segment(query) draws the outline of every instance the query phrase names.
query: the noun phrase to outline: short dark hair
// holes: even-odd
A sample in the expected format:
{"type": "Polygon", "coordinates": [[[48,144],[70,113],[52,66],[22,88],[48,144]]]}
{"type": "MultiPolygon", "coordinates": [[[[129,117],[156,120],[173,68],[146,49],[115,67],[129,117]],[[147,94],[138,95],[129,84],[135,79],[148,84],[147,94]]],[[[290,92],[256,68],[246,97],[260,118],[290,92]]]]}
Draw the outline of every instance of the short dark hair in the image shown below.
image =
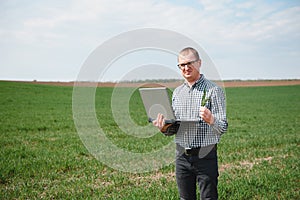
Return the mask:
{"type": "Polygon", "coordinates": [[[179,52],[179,55],[184,55],[189,53],[192,52],[196,59],[199,60],[200,60],[200,57],[198,51],[191,47],[187,47],[183,49],[179,52]]]}

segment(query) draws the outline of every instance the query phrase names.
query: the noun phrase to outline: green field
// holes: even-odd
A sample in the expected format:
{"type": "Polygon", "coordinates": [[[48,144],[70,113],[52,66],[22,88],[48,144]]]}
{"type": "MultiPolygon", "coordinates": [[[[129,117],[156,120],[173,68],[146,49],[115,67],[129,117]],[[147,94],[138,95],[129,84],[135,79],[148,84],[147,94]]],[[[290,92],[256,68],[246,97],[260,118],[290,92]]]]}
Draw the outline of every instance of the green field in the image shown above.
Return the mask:
{"type": "MultiPolygon", "coordinates": [[[[1,146],[0,157],[0,199],[146,199],[179,199],[174,174],[174,164],[169,165],[158,171],[138,174],[117,171],[104,165],[97,160],[88,152],[77,134],[73,119],[72,106],[72,87],[38,85],[4,81],[0,83],[0,104],[1,108],[0,119],[0,142],[1,146]]],[[[300,153],[299,149],[300,137],[300,85],[294,86],[236,88],[226,88],[227,104],[227,111],[229,126],[228,132],[224,135],[218,147],[220,175],[219,180],[219,199],[300,199],[300,153]]],[[[146,152],[164,145],[173,139],[159,134],[147,139],[136,138],[122,133],[113,119],[110,107],[112,88],[98,88],[96,94],[96,109],[99,122],[111,140],[119,146],[131,151],[146,152]]],[[[147,119],[137,92],[130,98],[130,113],[136,124],[145,125],[147,119]]]]}

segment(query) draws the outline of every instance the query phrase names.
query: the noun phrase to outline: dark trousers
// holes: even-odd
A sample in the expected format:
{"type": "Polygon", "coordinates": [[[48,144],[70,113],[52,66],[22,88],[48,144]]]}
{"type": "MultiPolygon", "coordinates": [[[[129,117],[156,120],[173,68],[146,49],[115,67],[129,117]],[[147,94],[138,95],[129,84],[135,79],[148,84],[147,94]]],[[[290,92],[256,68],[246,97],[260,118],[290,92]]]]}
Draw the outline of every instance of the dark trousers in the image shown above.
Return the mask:
{"type": "Polygon", "coordinates": [[[201,158],[197,156],[189,156],[184,154],[177,156],[176,163],[176,178],[179,192],[181,200],[196,200],[196,192],[197,182],[199,186],[201,199],[218,199],[217,185],[218,183],[218,174],[217,151],[214,147],[205,157],[201,158]]]}

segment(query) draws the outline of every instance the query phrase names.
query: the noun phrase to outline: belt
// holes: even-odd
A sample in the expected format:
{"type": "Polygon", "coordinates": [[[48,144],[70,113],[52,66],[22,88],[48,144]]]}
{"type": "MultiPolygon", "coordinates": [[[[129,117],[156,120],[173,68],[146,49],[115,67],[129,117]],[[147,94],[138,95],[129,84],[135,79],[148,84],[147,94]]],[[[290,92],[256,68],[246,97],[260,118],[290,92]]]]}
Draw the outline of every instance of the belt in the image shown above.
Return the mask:
{"type": "MultiPolygon", "coordinates": [[[[200,152],[201,147],[193,148],[185,148],[181,146],[178,143],[176,146],[178,151],[181,152],[185,152],[183,153],[187,156],[198,156],[199,154],[199,150],[200,152]]],[[[212,148],[211,150],[215,150],[217,149],[217,145],[215,144],[212,148]]]]}
{"type": "Polygon", "coordinates": [[[185,148],[184,151],[185,155],[190,156],[198,156],[199,154],[199,150],[200,152],[201,147],[197,148],[185,148]]]}

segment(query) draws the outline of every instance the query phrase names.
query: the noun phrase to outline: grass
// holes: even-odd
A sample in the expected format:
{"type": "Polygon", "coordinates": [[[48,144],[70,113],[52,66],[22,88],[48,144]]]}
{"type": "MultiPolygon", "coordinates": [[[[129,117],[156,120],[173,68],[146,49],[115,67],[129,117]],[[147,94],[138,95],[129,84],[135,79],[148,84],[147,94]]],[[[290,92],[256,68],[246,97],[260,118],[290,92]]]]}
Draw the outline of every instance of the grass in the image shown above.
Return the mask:
{"type": "MultiPolygon", "coordinates": [[[[153,172],[135,174],[122,172],[109,168],[98,161],[88,152],[78,136],[72,117],[72,88],[9,82],[0,82],[0,142],[1,146],[0,155],[0,199],[146,199],[178,199],[178,195],[173,164],[153,172]]],[[[300,177],[299,168],[300,98],[300,85],[290,86],[239,88],[226,88],[229,130],[222,138],[218,147],[220,175],[219,180],[219,193],[220,199],[300,199],[300,177]]],[[[119,146],[131,151],[144,152],[159,148],[173,139],[157,134],[150,138],[136,138],[123,133],[118,127],[112,115],[110,98],[113,88],[98,88],[96,95],[96,109],[99,122],[111,140],[119,146]]],[[[136,91],[130,99],[130,115],[137,124],[146,125],[147,118],[144,112],[136,91]]]]}

